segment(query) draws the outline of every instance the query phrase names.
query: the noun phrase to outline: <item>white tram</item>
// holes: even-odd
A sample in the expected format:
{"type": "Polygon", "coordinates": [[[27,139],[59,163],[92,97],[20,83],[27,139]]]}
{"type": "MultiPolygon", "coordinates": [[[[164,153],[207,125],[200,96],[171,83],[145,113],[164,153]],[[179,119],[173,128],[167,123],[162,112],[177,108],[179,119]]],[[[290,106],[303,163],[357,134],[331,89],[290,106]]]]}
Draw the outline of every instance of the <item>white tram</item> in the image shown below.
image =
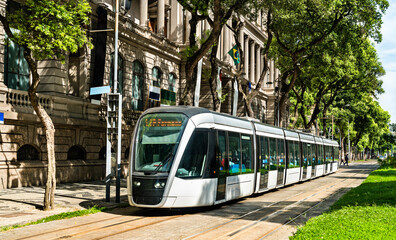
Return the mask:
{"type": "Polygon", "coordinates": [[[253,121],[211,111],[203,108],[177,106],[179,107],[168,107],[152,108],[143,113],[136,126],[132,141],[130,160],[127,183],[129,201],[132,206],[155,208],[174,208],[208,206],[266,191],[276,188],[335,172],[338,166],[338,142],[306,134],[267,125],[253,121]]]}

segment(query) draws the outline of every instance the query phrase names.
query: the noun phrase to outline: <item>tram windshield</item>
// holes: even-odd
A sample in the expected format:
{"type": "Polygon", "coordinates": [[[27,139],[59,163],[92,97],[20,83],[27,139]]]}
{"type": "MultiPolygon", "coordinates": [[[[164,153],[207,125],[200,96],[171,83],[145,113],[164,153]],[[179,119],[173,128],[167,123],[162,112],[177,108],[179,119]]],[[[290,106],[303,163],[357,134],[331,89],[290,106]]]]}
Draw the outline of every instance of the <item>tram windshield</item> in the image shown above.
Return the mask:
{"type": "Polygon", "coordinates": [[[168,113],[160,113],[156,114],[148,114],[142,118],[138,127],[135,152],[134,171],[152,172],[154,173],[159,172],[169,172],[170,169],[173,162],[173,159],[188,118],[184,114],[168,113]]]}

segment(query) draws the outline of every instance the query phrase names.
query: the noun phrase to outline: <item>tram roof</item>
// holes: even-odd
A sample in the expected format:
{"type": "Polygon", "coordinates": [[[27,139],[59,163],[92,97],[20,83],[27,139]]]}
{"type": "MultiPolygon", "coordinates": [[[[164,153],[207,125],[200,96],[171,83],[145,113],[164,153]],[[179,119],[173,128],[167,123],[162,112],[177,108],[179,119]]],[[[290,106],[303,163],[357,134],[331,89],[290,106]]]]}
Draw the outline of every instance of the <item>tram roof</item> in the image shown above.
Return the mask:
{"type": "Polygon", "coordinates": [[[203,113],[213,113],[213,112],[205,108],[188,106],[166,106],[164,107],[157,107],[146,110],[144,114],[157,113],[161,112],[162,113],[182,113],[186,115],[186,116],[190,118],[195,115],[203,113]]]}

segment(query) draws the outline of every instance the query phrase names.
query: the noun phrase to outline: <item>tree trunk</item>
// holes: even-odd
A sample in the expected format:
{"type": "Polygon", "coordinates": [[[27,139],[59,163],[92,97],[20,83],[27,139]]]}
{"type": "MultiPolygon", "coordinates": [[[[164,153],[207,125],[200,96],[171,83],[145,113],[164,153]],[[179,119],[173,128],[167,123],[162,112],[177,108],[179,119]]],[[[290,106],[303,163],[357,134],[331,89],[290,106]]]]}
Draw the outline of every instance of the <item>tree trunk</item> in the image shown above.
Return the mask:
{"type": "Polygon", "coordinates": [[[211,78],[209,81],[210,88],[211,92],[213,106],[213,110],[217,112],[220,112],[221,107],[221,103],[219,97],[219,93],[217,93],[217,84],[218,66],[216,62],[218,47],[218,37],[215,41],[211,50],[210,56],[211,70],[211,78]]]}
{"type": "Polygon", "coordinates": [[[55,129],[52,120],[43,107],[40,103],[37,94],[37,89],[39,85],[40,81],[39,75],[37,71],[37,67],[36,63],[32,58],[31,53],[29,49],[25,48],[24,52],[24,56],[28,63],[30,69],[32,73],[33,79],[32,83],[29,88],[28,93],[32,106],[44,126],[45,131],[46,135],[47,147],[47,156],[48,160],[47,169],[47,179],[45,191],[44,202],[44,210],[49,210],[54,208],[54,203],[56,184],[56,174],[55,151],[55,129]]]}
{"type": "MultiPolygon", "coordinates": [[[[54,209],[54,200],[56,185],[56,176],[55,153],[55,148],[54,150],[55,142],[54,138],[55,134],[55,129],[53,123],[51,119],[43,107],[40,103],[37,94],[37,89],[40,83],[40,79],[37,70],[37,65],[35,61],[32,56],[31,50],[25,45],[20,45],[24,47],[24,56],[29,66],[33,78],[32,83],[29,87],[28,93],[31,104],[44,127],[46,135],[47,147],[48,164],[47,169],[47,179],[44,200],[44,210],[54,209]]],[[[11,39],[15,39],[13,34],[10,29],[7,19],[2,15],[0,13],[0,21],[2,22],[4,29],[7,34],[11,39]]]]}

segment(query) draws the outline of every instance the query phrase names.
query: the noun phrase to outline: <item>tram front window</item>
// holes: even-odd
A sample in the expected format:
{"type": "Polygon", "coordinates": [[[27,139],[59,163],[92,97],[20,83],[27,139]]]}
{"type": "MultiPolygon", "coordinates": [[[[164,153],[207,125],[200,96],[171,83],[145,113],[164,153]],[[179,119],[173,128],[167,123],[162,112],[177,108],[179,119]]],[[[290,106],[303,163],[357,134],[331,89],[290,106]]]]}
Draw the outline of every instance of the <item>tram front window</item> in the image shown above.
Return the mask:
{"type": "Polygon", "coordinates": [[[141,119],[138,129],[134,166],[134,171],[151,172],[155,173],[158,172],[169,172],[172,164],[174,156],[187,121],[187,117],[183,114],[163,113],[157,114],[148,114],[141,119]]]}

